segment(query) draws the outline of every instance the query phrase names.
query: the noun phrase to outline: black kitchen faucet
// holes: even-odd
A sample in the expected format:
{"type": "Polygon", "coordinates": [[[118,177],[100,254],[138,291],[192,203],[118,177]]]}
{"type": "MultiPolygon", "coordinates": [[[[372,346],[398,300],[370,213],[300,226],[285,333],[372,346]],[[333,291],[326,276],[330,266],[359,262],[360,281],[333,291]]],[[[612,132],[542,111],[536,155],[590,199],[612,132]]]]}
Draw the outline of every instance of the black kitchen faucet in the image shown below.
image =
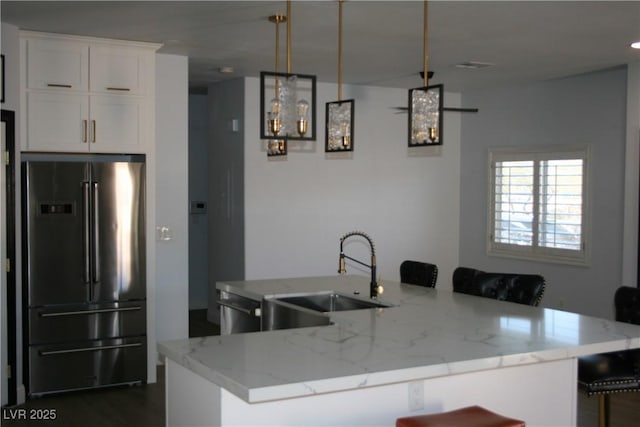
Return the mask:
{"type": "Polygon", "coordinates": [[[382,294],[383,290],[382,286],[379,286],[376,279],[376,265],[375,246],[371,238],[366,233],[358,231],[353,231],[346,234],[340,238],[340,246],[339,267],[338,274],[346,274],[345,258],[369,268],[371,272],[370,293],[370,298],[376,299],[379,294],[382,294]],[[371,255],[371,263],[370,265],[358,260],[344,254],[343,247],[344,241],[351,236],[360,236],[366,239],[370,245],[371,255]]]}

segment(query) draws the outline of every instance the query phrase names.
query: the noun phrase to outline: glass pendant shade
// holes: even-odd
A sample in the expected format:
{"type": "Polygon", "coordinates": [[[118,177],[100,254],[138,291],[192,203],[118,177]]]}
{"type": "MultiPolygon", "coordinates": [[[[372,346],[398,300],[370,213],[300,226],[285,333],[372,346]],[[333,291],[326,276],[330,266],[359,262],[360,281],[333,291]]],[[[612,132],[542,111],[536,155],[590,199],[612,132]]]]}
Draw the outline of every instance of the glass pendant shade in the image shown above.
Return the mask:
{"type": "Polygon", "coordinates": [[[325,152],[346,152],[353,151],[354,141],[354,99],[339,101],[326,103],[326,113],[325,152]]]}
{"type": "Polygon", "coordinates": [[[443,85],[439,84],[425,87],[410,89],[409,93],[408,118],[408,143],[409,147],[431,145],[442,145],[443,133],[443,85]]]}
{"type": "Polygon", "coordinates": [[[316,77],[312,75],[305,75],[285,73],[261,72],[260,77],[260,100],[261,104],[260,113],[260,139],[315,140],[316,130],[315,122],[316,114],[315,108],[316,100],[316,77]]]}

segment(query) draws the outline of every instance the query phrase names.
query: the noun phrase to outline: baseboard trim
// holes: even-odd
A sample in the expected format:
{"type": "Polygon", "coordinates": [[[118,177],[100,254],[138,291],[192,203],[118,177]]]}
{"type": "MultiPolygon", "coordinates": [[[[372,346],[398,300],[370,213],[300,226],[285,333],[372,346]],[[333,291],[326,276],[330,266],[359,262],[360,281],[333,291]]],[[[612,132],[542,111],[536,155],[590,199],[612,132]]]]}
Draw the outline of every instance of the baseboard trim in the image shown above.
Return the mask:
{"type": "Polygon", "coordinates": [[[16,400],[18,405],[26,402],[26,390],[24,384],[19,384],[16,390],[16,400]]]}

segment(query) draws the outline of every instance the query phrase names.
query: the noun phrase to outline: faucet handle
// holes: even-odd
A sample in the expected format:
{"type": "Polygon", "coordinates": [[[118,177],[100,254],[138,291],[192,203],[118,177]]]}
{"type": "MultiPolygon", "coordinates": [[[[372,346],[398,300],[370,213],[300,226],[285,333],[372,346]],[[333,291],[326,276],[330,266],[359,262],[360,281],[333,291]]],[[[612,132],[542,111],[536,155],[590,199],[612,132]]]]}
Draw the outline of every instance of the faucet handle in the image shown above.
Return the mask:
{"type": "Polygon", "coordinates": [[[346,268],[344,255],[342,252],[340,255],[339,262],[339,266],[338,273],[342,275],[346,273],[346,268]]]}

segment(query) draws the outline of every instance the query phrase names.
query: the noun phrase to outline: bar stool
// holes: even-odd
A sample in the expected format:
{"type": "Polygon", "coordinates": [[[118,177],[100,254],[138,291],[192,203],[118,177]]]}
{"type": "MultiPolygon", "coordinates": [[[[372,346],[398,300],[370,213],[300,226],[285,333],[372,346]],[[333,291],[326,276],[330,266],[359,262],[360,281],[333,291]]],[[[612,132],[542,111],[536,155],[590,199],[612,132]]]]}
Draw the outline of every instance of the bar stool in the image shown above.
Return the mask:
{"type": "MultiPolygon", "coordinates": [[[[599,395],[599,417],[598,426],[603,427],[608,427],[610,423],[610,395],[615,393],[628,392],[640,392],[640,349],[629,350],[582,356],[578,358],[578,389],[590,396],[599,395]]],[[[623,286],[617,289],[614,296],[615,320],[619,322],[625,322],[640,325],[640,288],[623,286]]]]}
{"type": "Polygon", "coordinates": [[[401,282],[403,283],[435,288],[438,274],[438,267],[434,264],[419,261],[405,260],[400,264],[400,272],[401,282]]]}
{"type": "Polygon", "coordinates": [[[398,418],[396,421],[396,427],[500,427],[525,427],[525,422],[517,419],[509,418],[487,410],[479,406],[472,406],[441,413],[398,418]]]}

